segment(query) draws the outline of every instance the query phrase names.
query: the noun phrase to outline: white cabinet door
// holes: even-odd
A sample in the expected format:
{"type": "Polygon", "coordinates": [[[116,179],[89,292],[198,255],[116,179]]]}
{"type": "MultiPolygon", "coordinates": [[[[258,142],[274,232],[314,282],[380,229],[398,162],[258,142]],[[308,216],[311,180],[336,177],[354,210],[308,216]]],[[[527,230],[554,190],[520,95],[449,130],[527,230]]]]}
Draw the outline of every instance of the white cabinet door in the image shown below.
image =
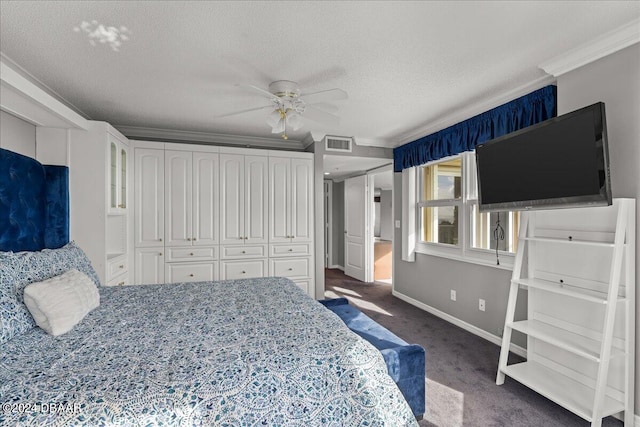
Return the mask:
{"type": "Polygon", "coordinates": [[[192,229],[192,153],[183,151],[173,151],[165,150],[165,237],[167,246],[183,246],[191,243],[192,229]]]}
{"type": "Polygon", "coordinates": [[[245,243],[268,243],[268,158],[265,156],[245,156],[244,203],[244,214],[245,224],[244,231],[245,243]]]}
{"type": "Polygon", "coordinates": [[[215,153],[193,152],[193,206],[192,239],[193,245],[210,245],[219,244],[219,155],[215,153]]]}
{"type": "Polygon", "coordinates": [[[220,216],[221,244],[235,244],[244,243],[244,156],[232,154],[220,154],[220,197],[221,203],[220,216]]]}
{"type": "Polygon", "coordinates": [[[313,212],[314,208],[313,189],[313,161],[310,159],[302,159],[292,158],[291,163],[291,222],[290,231],[294,243],[301,242],[311,242],[314,231],[313,226],[313,212]]]}
{"type": "Polygon", "coordinates": [[[163,248],[137,248],[135,251],[135,284],[160,284],[164,283],[164,257],[163,248]]]}
{"type": "Polygon", "coordinates": [[[291,239],[290,217],[291,215],[290,181],[291,173],[291,162],[289,158],[269,157],[269,171],[270,185],[269,210],[270,222],[269,241],[272,243],[289,243],[291,239]]]}
{"type": "Polygon", "coordinates": [[[164,232],[164,150],[136,148],[135,153],[135,230],[135,247],[160,247],[164,246],[163,238],[164,232]]]}

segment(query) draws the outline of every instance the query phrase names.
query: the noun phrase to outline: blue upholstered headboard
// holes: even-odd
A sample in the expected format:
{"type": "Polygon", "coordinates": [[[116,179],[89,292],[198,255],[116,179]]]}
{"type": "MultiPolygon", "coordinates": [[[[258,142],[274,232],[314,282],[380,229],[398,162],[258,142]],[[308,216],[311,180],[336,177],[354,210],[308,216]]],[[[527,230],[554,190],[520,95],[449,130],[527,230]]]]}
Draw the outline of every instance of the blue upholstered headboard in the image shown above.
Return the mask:
{"type": "Polygon", "coordinates": [[[33,251],[48,248],[58,248],[69,242],[69,172],[67,167],[43,165],[36,160],[5,149],[0,149],[0,251],[33,251]]]}

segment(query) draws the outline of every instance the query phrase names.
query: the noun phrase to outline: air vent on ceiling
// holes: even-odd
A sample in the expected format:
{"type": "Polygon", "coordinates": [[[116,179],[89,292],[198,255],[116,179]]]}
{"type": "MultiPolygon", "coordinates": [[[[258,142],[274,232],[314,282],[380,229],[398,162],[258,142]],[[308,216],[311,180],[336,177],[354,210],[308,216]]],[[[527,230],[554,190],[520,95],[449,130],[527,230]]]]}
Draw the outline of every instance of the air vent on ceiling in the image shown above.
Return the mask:
{"type": "Polygon", "coordinates": [[[352,148],[353,138],[347,137],[325,136],[325,150],[327,151],[348,152],[352,152],[352,148]]]}

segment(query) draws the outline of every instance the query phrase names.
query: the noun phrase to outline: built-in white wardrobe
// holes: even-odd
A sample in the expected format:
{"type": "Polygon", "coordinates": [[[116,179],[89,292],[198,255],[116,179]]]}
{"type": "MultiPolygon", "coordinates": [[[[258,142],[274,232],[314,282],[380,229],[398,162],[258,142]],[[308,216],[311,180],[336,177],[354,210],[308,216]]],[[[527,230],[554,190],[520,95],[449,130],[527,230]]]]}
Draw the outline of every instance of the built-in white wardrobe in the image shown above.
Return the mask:
{"type": "Polygon", "coordinates": [[[135,284],[146,284],[218,280],[276,276],[289,277],[310,295],[314,297],[313,210],[313,154],[307,153],[198,145],[134,141],[134,206],[135,284]]]}
{"type": "Polygon", "coordinates": [[[67,141],[69,147],[70,199],[71,214],[70,223],[71,238],[85,251],[103,284],[108,286],[127,285],[132,283],[130,269],[132,262],[130,200],[131,176],[130,144],[127,138],[106,122],[87,121],[88,130],[69,130],[67,141]]]}

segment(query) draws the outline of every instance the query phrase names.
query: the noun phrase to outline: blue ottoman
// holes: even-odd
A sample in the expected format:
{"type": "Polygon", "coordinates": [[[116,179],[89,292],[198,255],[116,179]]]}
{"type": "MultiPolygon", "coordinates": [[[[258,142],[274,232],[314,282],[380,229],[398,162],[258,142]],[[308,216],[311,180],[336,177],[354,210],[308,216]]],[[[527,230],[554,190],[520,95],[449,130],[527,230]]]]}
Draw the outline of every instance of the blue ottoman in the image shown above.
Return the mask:
{"type": "Polygon", "coordinates": [[[337,298],[318,301],[324,306],[338,315],[351,330],[368,341],[381,352],[387,366],[389,374],[396,383],[412,410],[416,418],[420,419],[425,412],[425,351],[421,346],[414,344],[409,344],[376,322],[356,308],[350,305],[346,298],[337,298]]]}

